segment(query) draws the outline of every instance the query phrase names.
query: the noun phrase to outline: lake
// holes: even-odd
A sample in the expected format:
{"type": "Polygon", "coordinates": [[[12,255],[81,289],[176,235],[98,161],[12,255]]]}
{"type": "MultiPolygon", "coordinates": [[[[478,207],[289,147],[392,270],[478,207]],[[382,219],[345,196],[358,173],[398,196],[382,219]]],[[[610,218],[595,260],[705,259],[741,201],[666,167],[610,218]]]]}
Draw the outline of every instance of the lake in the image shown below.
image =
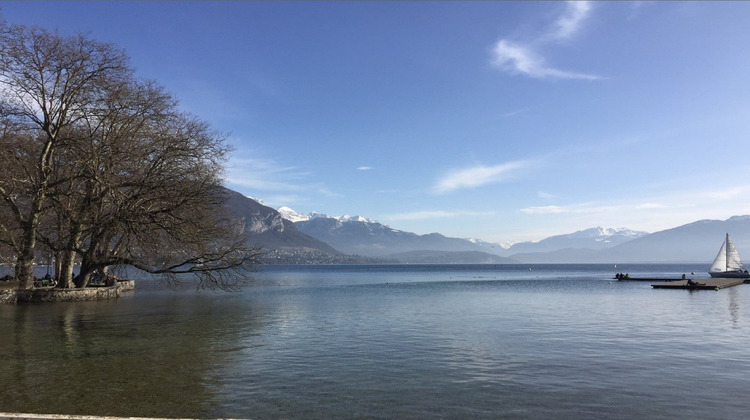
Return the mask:
{"type": "Polygon", "coordinates": [[[693,271],[704,278],[707,265],[630,265],[504,265],[264,266],[250,286],[236,293],[167,290],[160,282],[138,280],[135,292],[114,301],[28,305],[0,305],[0,396],[0,411],[17,412],[127,416],[273,418],[743,418],[750,408],[750,286],[744,285],[718,291],[652,290],[650,283],[613,281],[614,272],[678,278],[693,271]]]}

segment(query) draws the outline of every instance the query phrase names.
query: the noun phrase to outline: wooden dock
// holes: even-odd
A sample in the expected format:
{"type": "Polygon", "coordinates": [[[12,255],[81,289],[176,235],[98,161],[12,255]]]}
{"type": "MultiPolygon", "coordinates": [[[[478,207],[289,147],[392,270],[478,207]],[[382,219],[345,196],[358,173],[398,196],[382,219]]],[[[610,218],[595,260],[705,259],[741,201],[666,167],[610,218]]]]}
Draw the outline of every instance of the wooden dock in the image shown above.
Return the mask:
{"type": "Polygon", "coordinates": [[[615,278],[616,280],[621,281],[637,281],[658,282],[666,282],[683,281],[686,279],[676,278],[667,278],[647,277],[625,277],[621,278],[615,278]]]}
{"type": "MultiPolygon", "coordinates": [[[[0,420],[198,420],[200,419],[184,418],[170,418],[142,417],[126,417],[104,416],[82,415],[45,414],[15,413],[8,413],[0,412],[0,420]]],[[[243,419],[221,418],[215,420],[241,420],[243,419]]]]}
{"type": "Polygon", "coordinates": [[[652,287],[656,289],[676,289],[699,290],[718,290],[739,285],[744,283],[746,279],[738,278],[707,278],[705,279],[691,279],[695,284],[688,284],[688,280],[670,281],[656,284],[652,284],[652,287]]]}

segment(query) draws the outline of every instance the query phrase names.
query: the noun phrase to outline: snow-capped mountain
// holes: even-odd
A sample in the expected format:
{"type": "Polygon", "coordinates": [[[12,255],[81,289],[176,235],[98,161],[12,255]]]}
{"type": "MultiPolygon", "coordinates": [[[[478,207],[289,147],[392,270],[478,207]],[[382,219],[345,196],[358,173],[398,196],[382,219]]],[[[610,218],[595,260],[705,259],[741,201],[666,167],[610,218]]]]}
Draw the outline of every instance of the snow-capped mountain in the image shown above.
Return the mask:
{"type": "Polygon", "coordinates": [[[278,213],[285,219],[294,223],[297,222],[309,220],[311,218],[311,214],[306,214],[300,213],[286,206],[283,206],[277,209],[278,213]]]}
{"type": "Polygon", "coordinates": [[[298,222],[307,221],[316,218],[331,218],[343,223],[350,222],[377,223],[377,221],[359,216],[355,216],[345,215],[337,217],[332,217],[315,212],[308,213],[306,214],[298,212],[286,206],[283,206],[277,209],[283,218],[294,223],[298,222]]]}
{"type": "MultiPolygon", "coordinates": [[[[505,250],[509,249],[514,243],[494,243],[485,241],[481,239],[475,238],[466,238],[466,240],[484,248],[488,248],[493,250],[497,248],[505,250]]],[[[491,250],[487,252],[492,252],[491,250]]]]}
{"type": "Polygon", "coordinates": [[[437,233],[423,235],[397,230],[371,219],[360,216],[347,216],[331,217],[317,213],[301,214],[287,207],[283,207],[278,210],[287,220],[294,221],[295,226],[301,231],[328,244],[343,253],[360,255],[370,257],[384,257],[393,254],[415,251],[491,251],[464,239],[449,238],[437,233]]]}
{"type": "Polygon", "coordinates": [[[599,242],[609,242],[618,241],[618,238],[627,238],[634,239],[644,235],[647,233],[645,232],[634,231],[626,228],[608,228],[597,227],[589,229],[583,230],[567,235],[562,235],[571,238],[587,238],[599,242]]]}
{"type": "Polygon", "coordinates": [[[359,216],[349,216],[331,217],[317,213],[301,214],[288,207],[282,207],[277,210],[286,219],[293,222],[299,230],[330,245],[335,249],[346,254],[354,254],[371,257],[385,257],[396,254],[418,251],[482,252],[512,258],[516,254],[535,254],[568,250],[600,251],[643,236],[646,232],[639,232],[624,228],[605,228],[599,227],[583,230],[569,234],[553,236],[538,242],[525,242],[508,245],[487,242],[479,239],[467,239],[449,238],[437,233],[423,235],[397,230],[371,219],[359,216]]]}
{"type": "Polygon", "coordinates": [[[607,250],[608,261],[663,262],[695,262],[704,261],[707,268],[719,250],[724,239],[724,235],[728,232],[746,265],[750,255],[750,216],[732,216],[725,220],[701,220],[673,228],[657,232],[626,242],[607,250]]]}
{"type": "Polygon", "coordinates": [[[600,250],[612,247],[648,234],[647,232],[634,231],[626,228],[608,228],[596,227],[568,234],[552,236],[538,242],[525,242],[517,243],[508,248],[507,254],[551,252],[569,248],[578,249],[600,250]]]}
{"type": "MultiPolygon", "coordinates": [[[[343,215],[345,216],[335,217],[334,218],[343,223],[352,222],[359,222],[369,224],[378,224],[380,223],[372,219],[366,218],[359,216],[355,216],[343,215]]],[[[388,226],[386,225],[382,225],[386,227],[388,226]]]]}
{"type": "Polygon", "coordinates": [[[607,228],[597,227],[563,235],[552,236],[541,241],[517,243],[509,247],[480,240],[449,238],[437,233],[423,235],[397,230],[371,219],[359,216],[329,217],[320,213],[300,214],[287,207],[275,211],[236,192],[228,191],[227,207],[236,217],[240,226],[248,235],[249,244],[263,247],[269,257],[266,261],[280,263],[300,262],[309,263],[352,263],[373,262],[362,257],[383,257],[385,261],[395,261],[415,263],[599,263],[656,262],[710,262],[718,250],[726,233],[730,234],[741,255],[747,259],[750,248],[750,216],[735,216],[725,220],[704,220],[649,234],[624,228],[607,228]],[[493,259],[491,254],[509,258],[493,259]]]}

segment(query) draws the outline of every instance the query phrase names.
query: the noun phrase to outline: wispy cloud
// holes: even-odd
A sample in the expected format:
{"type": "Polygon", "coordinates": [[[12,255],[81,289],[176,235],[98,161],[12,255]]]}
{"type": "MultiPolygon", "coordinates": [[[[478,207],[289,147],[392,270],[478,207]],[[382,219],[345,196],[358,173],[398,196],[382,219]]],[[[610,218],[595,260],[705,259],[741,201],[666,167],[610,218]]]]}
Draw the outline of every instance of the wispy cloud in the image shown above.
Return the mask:
{"type": "Polygon", "coordinates": [[[537,55],[528,47],[512,43],[506,40],[499,40],[495,46],[494,51],[494,65],[505,72],[512,74],[520,74],[535,78],[575,79],[594,80],[601,78],[595,75],[565,71],[548,66],[543,58],[537,55]]]}
{"type": "Polygon", "coordinates": [[[368,166],[359,166],[361,167],[357,167],[356,170],[361,171],[368,171],[373,169],[372,167],[368,166]]]}
{"type": "Polygon", "coordinates": [[[242,151],[233,155],[228,162],[227,169],[226,183],[231,185],[238,186],[256,196],[262,196],[266,201],[270,201],[270,197],[294,197],[296,202],[303,199],[299,195],[312,193],[332,197],[341,196],[337,193],[332,191],[321,183],[310,182],[312,174],[297,167],[283,165],[272,159],[258,157],[251,151],[242,151]]]}
{"type": "Polygon", "coordinates": [[[295,182],[304,178],[307,174],[294,167],[280,165],[276,162],[272,160],[245,156],[246,157],[235,157],[231,158],[227,166],[227,182],[258,190],[281,190],[286,191],[299,190],[300,186],[295,182]]]}
{"type": "Polygon", "coordinates": [[[559,206],[551,205],[549,206],[528,207],[520,210],[522,213],[531,214],[557,214],[566,212],[569,210],[559,206]]]}
{"type": "Polygon", "coordinates": [[[635,199],[618,197],[607,198],[602,195],[601,200],[525,207],[518,210],[519,214],[526,215],[522,218],[535,226],[569,226],[558,233],[563,233],[568,229],[582,229],[597,225],[602,226],[625,226],[632,229],[652,232],[704,219],[716,219],[723,220],[731,216],[747,214],[750,207],[750,184],[729,185],[720,191],[710,187],[717,183],[710,179],[707,186],[702,186],[695,183],[683,183],[683,189],[673,188],[668,194],[660,190],[649,196],[645,195],[635,199]]]}
{"type": "Polygon", "coordinates": [[[524,109],[520,109],[513,111],[508,112],[501,114],[499,115],[504,118],[508,118],[517,116],[525,114],[529,111],[529,108],[522,108],[524,109]]]}
{"type": "Polygon", "coordinates": [[[538,197],[544,199],[552,199],[557,197],[553,194],[543,191],[538,191],[537,194],[538,197]]]}
{"type": "Polygon", "coordinates": [[[463,169],[451,171],[437,182],[433,189],[436,193],[440,194],[449,192],[460,189],[471,188],[475,188],[483,185],[502,182],[507,180],[514,176],[518,171],[531,165],[529,161],[516,161],[490,166],[479,166],[463,169]]]}
{"type": "Polygon", "coordinates": [[[568,1],[565,12],[560,16],[553,26],[553,31],[551,36],[556,39],[567,39],[571,37],[580,30],[583,23],[590,14],[591,10],[591,4],[586,1],[568,1]]]}
{"type": "Polygon", "coordinates": [[[661,209],[666,207],[664,204],[651,202],[648,202],[637,205],[635,208],[640,210],[655,209],[661,209]]]}
{"type": "Polygon", "coordinates": [[[580,30],[584,22],[590,14],[591,4],[584,1],[567,1],[565,12],[552,24],[550,29],[536,39],[519,42],[506,39],[501,39],[494,45],[492,62],[494,66],[507,73],[527,76],[534,78],[596,80],[601,78],[600,76],[584,73],[561,70],[547,64],[544,58],[535,51],[535,47],[550,43],[554,43],[570,39],[580,30]]]}
{"type": "Polygon", "coordinates": [[[390,215],[386,216],[386,219],[394,221],[409,221],[424,220],[440,218],[465,217],[471,217],[492,216],[496,215],[496,212],[459,211],[452,211],[434,210],[432,211],[422,211],[412,212],[390,215]]]}
{"type": "Polygon", "coordinates": [[[561,214],[565,213],[580,214],[587,214],[611,212],[634,207],[631,205],[599,205],[591,203],[581,203],[572,205],[562,206],[552,205],[548,206],[530,207],[524,208],[520,210],[522,213],[535,215],[542,214],[561,214]]]}
{"type": "Polygon", "coordinates": [[[748,191],[750,190],[750,186],[740,186],[732,187],[711,192],[707,193],[708,197],[715,200],[728,200],[743,196],[747,196],[748,191]]]}

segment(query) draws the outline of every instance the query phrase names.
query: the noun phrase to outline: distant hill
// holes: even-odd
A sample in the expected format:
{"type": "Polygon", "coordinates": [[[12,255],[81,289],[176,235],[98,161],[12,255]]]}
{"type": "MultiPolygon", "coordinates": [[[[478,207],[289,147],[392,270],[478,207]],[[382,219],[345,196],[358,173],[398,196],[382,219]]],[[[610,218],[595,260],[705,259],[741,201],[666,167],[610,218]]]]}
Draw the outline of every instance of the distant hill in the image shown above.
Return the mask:
{"type": "Polygon", "coordinates": [[[547,252],[525,253],[520,253],[512,254],[509,258],[521,263],[554,264],[581,263],[590,263],[601,262],[603,258],[603,251],[583,248],[566,248],[547,252]]]}
{"type": "Polygon", "coordinates": [[[626,228],[619,228],[615,229],[609,228],[597,227],[579,231],[570,234],[558,235],[547,238],[538,242],[528,242],[516,243],[503,252],[501,255],[509,255],[553,252],[567,249],[576,249],[599,250],[610,248],[643,236],[647,235],[647,232],[634,231],[626,228]]]}
{"type": "Polygon", "coordinates": [[[387,255],[387,259],[402,263],[419,264],[509,264],[518,263],[515,260],[508,258],[482,252],[476,251],[453,252],[447,251],[410,251],[401,253],[387,255]]]}
{"type": "Polygon", "coordinates": [[[609,248],[600,249],[566,248],[547,252],[513,253],[509,257],[524,263],[671,263],[704,263],[708,266],[713,261],[723,242],[726,233],[729,233],[741,256],[750,261],[750,216],[735,216],[726,220],[703,220],[661,231],[644,235],[609,248]]]}
{"type": "Polygon", "coordinates": [[[703,220],[650,234],[619,245],[608,250],[600,256],[600,261],[605,262],[703,262],[710,264],[718,252],[726,233],[729,233],[741,256],[750,262],[750,216],[735,216],[723,221],[717,220],[703,220]]]}

